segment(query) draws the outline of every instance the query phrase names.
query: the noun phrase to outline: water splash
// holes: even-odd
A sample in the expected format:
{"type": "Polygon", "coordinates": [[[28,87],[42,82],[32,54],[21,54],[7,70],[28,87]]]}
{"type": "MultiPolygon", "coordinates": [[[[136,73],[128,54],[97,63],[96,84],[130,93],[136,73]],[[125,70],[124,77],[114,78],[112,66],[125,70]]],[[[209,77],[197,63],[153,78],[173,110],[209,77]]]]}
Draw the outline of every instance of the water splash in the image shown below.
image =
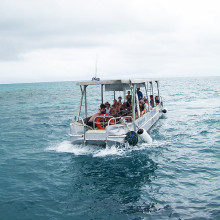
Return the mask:
{"type": "Polygon", "coordinates": [[[72,145],[70,141],[64,141],[54,146],[50,146],[47,148],[45,149],[48,151],[54,151],[60,153],[72,153],[76,155],[82,155],[91,154],[90,149],[87,148],[81,145],[72,145]]]}
{"type": "Polygon", "coordinates": [[[122,148],[118,148],[117,146],[113,146],[104,148],[98,146],[84,145],[74,145],[69,141],[64,141],[54,146],[50,146],[45,150],[50,151],[54,151],[60,153],[73,153],[73,154],[78,156],[81,155],[91,155],[94,157],[103,157],[113,155],[123,155],[125,152],[126,151],[122,148]]]}
{"type": "Polygon", "coordinates": [[[165,144],[158,141],[155,141],[151,144],[145,143],[141,143],[136,146],[135,147],[131,146],[120,147],[115,145],[104,147],[97,146],[93,145],[75,145],[73,144],[69,141],[64,141],[62,142],[57,144],[46,148],[46,151],[54,151],[60,153],[72,153],[77,156],[84,155],[91,155],[94,157],[118,156],[124,156],[129,153],[133,151],[139,151],[144,150],[150,148],[155,148],[165,144]]]}

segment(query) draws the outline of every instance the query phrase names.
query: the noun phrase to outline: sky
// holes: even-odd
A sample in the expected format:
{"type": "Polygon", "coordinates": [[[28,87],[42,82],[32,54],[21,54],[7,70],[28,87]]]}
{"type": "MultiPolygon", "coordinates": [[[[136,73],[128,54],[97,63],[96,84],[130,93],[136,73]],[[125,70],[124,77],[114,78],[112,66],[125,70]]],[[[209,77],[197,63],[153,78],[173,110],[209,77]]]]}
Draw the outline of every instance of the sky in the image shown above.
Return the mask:
{"type": "Polygon", "coordinates": [[[1,0],[0,15],[0,84],[11,83],[90,80],[95,75],[96,59],[97,61],[97,76],[102,79],[179,77],[188,76],[196,77],[203,76],[220,76],[220,0],[113,0],[109,1],[103,0],[19,0],[1,0]]]}

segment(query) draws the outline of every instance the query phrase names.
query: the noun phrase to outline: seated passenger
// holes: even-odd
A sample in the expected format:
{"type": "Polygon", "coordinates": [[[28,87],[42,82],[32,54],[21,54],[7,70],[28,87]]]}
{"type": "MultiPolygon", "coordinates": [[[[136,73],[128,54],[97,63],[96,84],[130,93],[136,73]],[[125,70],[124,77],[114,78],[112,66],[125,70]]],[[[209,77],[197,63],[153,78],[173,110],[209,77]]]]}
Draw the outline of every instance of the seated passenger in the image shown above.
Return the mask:
{"type": "Polygon", "coordinates": [[[102,105],[101,103],[100,108],[89,120],[87,124],[89,126],[93,127],[93,121],[96,117],[102,115],[103,113],[104,115],[106,111],[105,107],[106,107],[103,103],[102,105]]]}
{"type": "Polygon", "coordinates": [[[116,107],[117,103],[118,103],[116,99],[114,99],[113,102],[112,106],[116,107]]]}
{"type": "Polygon", "coordinates": [[[156,95],[155,100],[156,105],[158,105],[160,103],[159,98],[159,96],[157,96],[156,95]]]}
{"type": "Polygon", "coordinates": [[[140,115],[142,118],[143,114],[145,114],[144,101],[141,100],[139,104],[140,111],[140,115]]]}
{"type": "Polygon", "coordinates": [[[117,101],[118,100],[114,99],[112,106],[110,110],[112,116],[113,115],[114,116],[117,112],[117,108],[118,104],[117,106],[117,101]]]}
{"type": "Polygon", "coordinates": [[[127,107],[130,107],[131,106],[131,102],[132,96],[130,95],[130,91],[128,91],[128,95],[126,97],[126,103],[127,107]]]}
{"type": "Polygon", "coordinates": [[[122,97],[120,95],[118,98],[118,102],[116,103],[120,106],[118,107],[121,108],[122,102],[122,97]]]}
{"type": "Polygon", "coordinates": [[[121,106],[120,110],[126,110],[127,108],[126,103],[123,103],[121,106]]]}
{"type": "Polygon", "coordinates": [[[153,109],[155,107],[154,102],[153,95],[150,95],[150,104],[153,109]]]}
{"type": "Polygon", "coordinates": [[[151,106],[149,107],[148,100],[146,98],[144,101],[144,107],[146,112],[148,112],[148,106],[150,111],[151,109],[152,111],[152,107],[151,106]]]}
{"type": "Polygon", "coordinates": [[[114,105],[116,106],[114,106],[116,110],[117,113],[118,111],[119,113],[121,104],[121,100],[119,97],[117,102],[117,100],[114,100],[114,105]]]}
{"type": "Polygon", "coordinates": [[[111,109],[110,110],[110,105],[107,101],[105,104],[106,108],[105,109],[105,113],[110,115],[111,109]]]}

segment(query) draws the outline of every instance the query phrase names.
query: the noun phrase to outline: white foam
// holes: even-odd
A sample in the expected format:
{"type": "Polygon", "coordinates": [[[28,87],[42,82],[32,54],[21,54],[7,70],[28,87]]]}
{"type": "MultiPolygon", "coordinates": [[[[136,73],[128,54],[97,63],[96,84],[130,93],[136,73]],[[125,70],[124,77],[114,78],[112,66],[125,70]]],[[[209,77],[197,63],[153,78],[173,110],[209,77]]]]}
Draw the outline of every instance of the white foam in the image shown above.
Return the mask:
{"type": "Polygon", "coordinates": [[[90,150],[81,145],[76,145],[70,144],[72,143],[68,141],[64,141],[54,146],[51,146],[46,149],[46,150],[59,152],[68,153],[72,153],[76,155],[82,155],[88,154],[92,153],[87,150],[90,150]]]}
{"type": "Polygon", "coordinates": [[[108,145],[108,147],[101,149],[94,154],[93,156],[96,157],[103,157],[113,155],[123,155],[125,154],[125,150],[121,148],[115,147],[117,146],[113,146],[109,147],[108,145]]]}
{"type": "Polygon", "coordinates": [[[53,151],[67,153],[72,153],[76,155],[91,155],[95,157],[103,157],[111,155],[123,155],[125,152],[126,151],[122,148],[118,148],[115,146],[108,147],[104,148],[96,146],[82,145],[74,145],[69,141],[64,141],[54,146],[51,146],[45,149],[48,151],[53,151]]]}
{"type": "Polygon", "coordinates": [[[162,144],[155,141],[154,140],[152,144],[142,143],[137,146],[133,147],[129,146],[125,147],[118,147],[114,145],[112,146],[108,146],[104,148],[96,146],[86,145],[74,145],[69,141],[65,141],[53,146],[49,146],[49,147],[45,149],[48,151],[54,151],[60,153],[72,153],[75,155],[93,155],[91,156],[96,157],[117,156],[123,156],[128,153],[135,150],[143,150],[152,147],[156,147],[159,145],[161,145],[162,144]]]}

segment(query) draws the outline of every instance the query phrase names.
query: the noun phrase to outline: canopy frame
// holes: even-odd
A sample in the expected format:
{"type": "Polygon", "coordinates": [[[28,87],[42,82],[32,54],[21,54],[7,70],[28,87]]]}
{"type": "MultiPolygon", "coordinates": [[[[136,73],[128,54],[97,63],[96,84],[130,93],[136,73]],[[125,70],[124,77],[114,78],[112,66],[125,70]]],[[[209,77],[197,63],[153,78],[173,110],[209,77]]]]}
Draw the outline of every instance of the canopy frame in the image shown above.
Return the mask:
{"type": "MultiPolygon", "coordinates": [[[[138,118],[140,117],[140,113],[139,102],[137,94],[137,88],[145,87],[144,88],[146,93],[146,97],[149,101],[148,92],[149,87],[148,84],[150,84],[150,93],[149,95],[153,94],[153,82],[156,82],[158,93],[159,96],[159,80],[153,79],[129,79],[127,80],[112,80],[92,81],[86,81],[78,82],[77,85],[79,85],[81,90],[81,97],[80,104],[78,112],[78,116],[77,120],[79,120],[81,109],[83,103],[83,99],[84,97],[85,109],[85,118],[87,118],[88,117],[87,112],[87,101],[86,90],[87,86],[92,85],[100,85],[101,87],[101,103],[103,103],[104,92],[104,88],[102,87],[105,87],[105,91],[113,91],[114,95],[114,100],[115,98],[115,92],[118,91],[123,91],[124,95],[125,95],[126,90],[130,90],[132,95],[132,101],[131,99],[132,107],[132,121],[135,122],[135,115],[136,117],[135,110],[137,105],[137,112],[138,118]]],[[[150,110],[149,107],[150,105],[150,101],[148,104],[148,111],[150,110]]],[[[134,127],[136,127],[135,125],[134,123],[134,127]]]]}

